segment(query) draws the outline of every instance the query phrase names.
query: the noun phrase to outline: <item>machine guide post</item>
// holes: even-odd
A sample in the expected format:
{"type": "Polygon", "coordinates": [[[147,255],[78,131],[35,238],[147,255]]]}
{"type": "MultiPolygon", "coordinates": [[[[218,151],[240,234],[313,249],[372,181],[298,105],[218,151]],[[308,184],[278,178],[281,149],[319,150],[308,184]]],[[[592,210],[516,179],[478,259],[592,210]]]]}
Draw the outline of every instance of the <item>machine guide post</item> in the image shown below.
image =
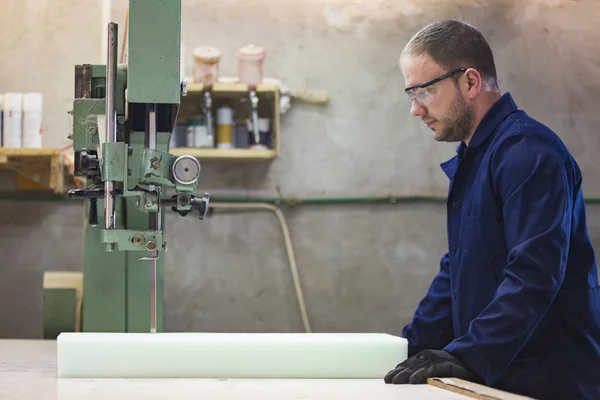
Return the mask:
{"type": "MultiPolygon", "coordinates": [[[[112,22],[108,24],[106,78],[105,111],[106,138],[105,143],[116,143],[116,138],[117,121],[115,104],[116,98],[117,60],[118,40],[118,24],[112,22]]],[[[114,183],[107,179],[104,184],[105,188],[104,199],[105,213],[104,211],[105,221],[105,229],[115,229],[114,183]]]]}

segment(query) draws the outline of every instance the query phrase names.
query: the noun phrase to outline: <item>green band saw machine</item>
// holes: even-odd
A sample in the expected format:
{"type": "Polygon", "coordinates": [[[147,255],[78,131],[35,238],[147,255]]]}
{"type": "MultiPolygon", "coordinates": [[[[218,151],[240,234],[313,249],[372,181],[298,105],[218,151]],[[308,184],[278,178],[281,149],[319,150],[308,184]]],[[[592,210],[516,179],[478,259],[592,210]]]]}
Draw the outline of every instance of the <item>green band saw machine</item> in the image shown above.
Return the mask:
{"type": "Polygon", "coordinates": [[[75,96],[72,112],[72,136],[75,158],[75,175],[85,177],[86,187],[69,191],[67,196],[85,200],[82,322],[81,331],[110,332],[156,332],[162,330],[162,301],[163,253],[166,249],[163,209],[169,209],[183,216],[192,213],[203,220],[208,208],[210,195],[194,196],[202,165],[195,157],[185,155],[177,157],[169,153],[169,139],[175,127],[181,97],[186,95],[185,77],[180,76],[181,0],[129,0],[128,63],[122,66],[117,63],[118,27],[115,23],[108,24],[106,65],[78,64],[75,68],[75,96]]]}

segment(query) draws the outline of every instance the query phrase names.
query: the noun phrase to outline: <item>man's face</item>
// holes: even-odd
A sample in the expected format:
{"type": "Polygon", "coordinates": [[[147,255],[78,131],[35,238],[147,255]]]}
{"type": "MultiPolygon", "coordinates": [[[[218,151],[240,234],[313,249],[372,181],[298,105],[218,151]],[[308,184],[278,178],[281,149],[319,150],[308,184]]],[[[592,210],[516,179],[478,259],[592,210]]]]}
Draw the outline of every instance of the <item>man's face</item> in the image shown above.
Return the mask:
{"type": "MultiPolygon", "coordinates": [[[[421,89],[417,89],[412,93],[419,94],[412,101],[410,113],[414,116],[419,116],[423,121],[433,132],[433,136],[436,141],[453,142],[468,140],[473,128],[475,117],[474,107],[465,98],[460,89],[450,77],[421,89]]],[[[427,55],[414,56],[407,54],[402,57],[401,67],[406,87],[421,85],[439,77],[449,72],[436,63],[427,55]]]]}

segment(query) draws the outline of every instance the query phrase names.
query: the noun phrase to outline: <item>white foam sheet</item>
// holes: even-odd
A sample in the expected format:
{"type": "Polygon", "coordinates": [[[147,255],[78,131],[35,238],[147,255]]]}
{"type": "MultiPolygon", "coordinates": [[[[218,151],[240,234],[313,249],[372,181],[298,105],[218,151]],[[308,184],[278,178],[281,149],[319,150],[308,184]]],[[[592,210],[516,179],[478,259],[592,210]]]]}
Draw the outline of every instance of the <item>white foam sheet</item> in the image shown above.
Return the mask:
{"type": "Polygon", "coordinates": [[[225,378],[316,379],[320,378],[337,379],[382,379],[386,373],[407,358],[407,339],[387,334],[367,333],[137,333],[98,333],[78,332],[60,334],[57,339],[57,366],[59,378],[225,378]]]}

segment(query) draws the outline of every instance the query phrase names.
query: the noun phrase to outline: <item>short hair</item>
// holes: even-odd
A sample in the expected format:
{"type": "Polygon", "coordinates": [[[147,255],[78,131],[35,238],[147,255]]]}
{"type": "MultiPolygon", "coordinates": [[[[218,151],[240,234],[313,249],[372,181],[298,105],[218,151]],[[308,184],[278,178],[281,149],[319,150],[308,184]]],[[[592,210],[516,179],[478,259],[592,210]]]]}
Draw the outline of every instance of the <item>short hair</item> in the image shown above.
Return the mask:
{"type": "Polygon", "coordinates": [[[496,70],[492,51],[482,32],[468,23],[455,20],[445,20],[430,24],[424,27],[412,37],[402,52],[403,57],[406,53],[415,56],[427,54],[438,64],[447,70],[451,70],[462,67],[476,69],[494,87],[498,87],[496,70]]]}

